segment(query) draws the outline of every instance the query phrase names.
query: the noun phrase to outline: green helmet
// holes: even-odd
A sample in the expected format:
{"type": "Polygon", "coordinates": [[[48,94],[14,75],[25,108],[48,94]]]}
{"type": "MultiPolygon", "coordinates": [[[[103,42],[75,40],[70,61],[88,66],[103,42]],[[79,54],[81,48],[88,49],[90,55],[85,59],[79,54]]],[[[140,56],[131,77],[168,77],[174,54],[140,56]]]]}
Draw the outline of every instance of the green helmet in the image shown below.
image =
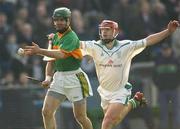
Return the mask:
{"type": "Polygon", "coordinates": [[[56,9],[55,9],[53,13],[53,17],[52,15],[53,18],[57,17],[70,18],[71,17],[71,13],[70,9],[69,9],[65,7],[61,7],[56,9]]]}

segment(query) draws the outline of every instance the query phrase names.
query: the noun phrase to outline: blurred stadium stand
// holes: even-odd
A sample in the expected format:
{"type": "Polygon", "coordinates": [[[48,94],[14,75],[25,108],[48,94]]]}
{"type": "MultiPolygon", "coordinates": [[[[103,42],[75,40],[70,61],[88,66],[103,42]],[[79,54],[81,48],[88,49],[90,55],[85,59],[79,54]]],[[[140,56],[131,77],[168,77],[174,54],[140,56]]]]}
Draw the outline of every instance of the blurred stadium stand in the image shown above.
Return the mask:
{"type": "MultiPolygon", "coordinates": [[[[122,31],[117,38],[121,40],[122,39],[138,40],[139,39],[144,38],[148,35],[162,30],[171,19],[180,20],[180,0],[100,0],[0,0],[0,129],[43,129],[41,110],[44,97],[46,90],[43,89],[36,85],[32,87],[27,84],[29,82],[20,75],[28,75],[40,79],[44,79],[44,69],[45,64],[41,58],[37,58],[37,56],[22,58],[16,54],[17,49],[25,45],[29,45],[33,41],[39,43],[37,44],[46,49],[47,45],[47,34],[54,32],[51,19],[52,12],[55,8],[64,6],[69,7],[72,11],[72,27],[81,40],[99,40],[98,25],[103,19],[111,19],[117,21],[122,31]]],[[[140,80],[143,84],[143,87],[135,87],[136,90],[142,90],[147,98],[149,103],[149,107],[152,109],[156,127],[158,126],[159,119],[158,116],[158,104],[157,99],[158,93],[157,89],[152,80],[152,73],[154,65],[154,56],[158,55],[161,47],[162,43],[148,48],[140,54],[136,56],[132,63],[130,78],[134,76],[136,77],[136,81],[140,80]]],[[[88,114],[93,123],[94,129],[99,129],[100,127],[103,116],[100,106],[100,98],[96,91],[98,84],[96,76],[89,71],[89,75],[92,86],[94,92],[94,96],[88,99],[88,114]]],[[[71,104],[69,102],[65,102],[56,114],[58,126],[58,129],[79,129],[79,128],[73,117],[71,104]]],[[[133,114],[131,119],[131,113],[129,117],[130,124],[129,122],[130,129],[148,129],[143,117],[139,119],[138,112],[133,114]]],[[[172,45],[176,55],[180,58],[180,28],[167,42],[172,45]]],[[[127,129],[119,125],[116,129],[127,129]]],[[[180,103],[176,105],[180,108],[180,103]]],[[[85,63],[84,67],[87,67],[85,63]]]]}

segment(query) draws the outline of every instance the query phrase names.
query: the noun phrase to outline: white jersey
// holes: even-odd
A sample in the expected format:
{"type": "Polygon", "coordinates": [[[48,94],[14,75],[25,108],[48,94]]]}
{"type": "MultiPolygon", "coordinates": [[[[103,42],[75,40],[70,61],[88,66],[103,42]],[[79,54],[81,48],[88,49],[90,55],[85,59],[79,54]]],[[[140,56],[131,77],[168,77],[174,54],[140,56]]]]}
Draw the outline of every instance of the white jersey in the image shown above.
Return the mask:
{"type": "Polygon", "coordinates": [[[99,81],[101,87],[109,91],[114,91],[125,85],[128,81],[128,78],[130,69],[131,61],[133,57],[141,52],[146,46],[146,39],[142,39],[144,40],[133,41],[129,40],[125,40],[121,41],[115,40],[115,43],[112,49],[108,49],[105,45],[103,45],[101,41],[83,41],[82,44],[82,49],[91,56],[93,57],[95,64],[97,74],[99,81]]]}

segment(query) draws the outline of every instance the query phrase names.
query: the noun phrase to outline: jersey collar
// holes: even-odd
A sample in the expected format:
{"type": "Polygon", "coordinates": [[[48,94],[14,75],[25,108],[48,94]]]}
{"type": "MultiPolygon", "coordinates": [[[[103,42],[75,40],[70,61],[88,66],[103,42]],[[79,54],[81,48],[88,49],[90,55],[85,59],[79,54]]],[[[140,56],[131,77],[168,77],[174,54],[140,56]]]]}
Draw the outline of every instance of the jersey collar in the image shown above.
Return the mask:
{"type": "Polygon", "coordinates": [[[65,35],[72,30],[70,26],[64,33],[61,33],[57,32],[59,38],[61,38],[65,35]]]}
{"type": "MultiPolygon", "coordinates": [[[[115,40],[114,38],[113,42],[113,46],[110,50],[114,48],[116,46],[117,46],[118,43],[116,38],[115,40]]],[[[106,47],[104,42],[101,40],[101,44],[105,46],[106,47]]],[[[107,47],[107,49],[108,49],[108,48],[107,47]]]]}

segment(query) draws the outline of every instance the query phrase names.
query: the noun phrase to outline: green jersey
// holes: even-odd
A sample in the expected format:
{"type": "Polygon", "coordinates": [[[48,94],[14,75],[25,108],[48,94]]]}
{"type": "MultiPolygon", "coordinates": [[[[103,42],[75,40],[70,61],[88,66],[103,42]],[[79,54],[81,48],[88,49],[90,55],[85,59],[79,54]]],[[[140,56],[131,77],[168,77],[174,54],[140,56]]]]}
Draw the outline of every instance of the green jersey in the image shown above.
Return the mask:
{"type": "Polygon", "coordinates": [[[56,71],[68,71],[77,70],[80,66],[80,65],[82,58],[82,53],[79,47],[80,47],[80,42],[75,32],[71,30],[71,28],[70,27],[67,31],[62,34],[58,33],[55,34],[52,40],[52,49],[60,49],[65,53],[66,57],[67,58],[61,59],[59,59],[55,60],[54,67],[56,71]]]}

